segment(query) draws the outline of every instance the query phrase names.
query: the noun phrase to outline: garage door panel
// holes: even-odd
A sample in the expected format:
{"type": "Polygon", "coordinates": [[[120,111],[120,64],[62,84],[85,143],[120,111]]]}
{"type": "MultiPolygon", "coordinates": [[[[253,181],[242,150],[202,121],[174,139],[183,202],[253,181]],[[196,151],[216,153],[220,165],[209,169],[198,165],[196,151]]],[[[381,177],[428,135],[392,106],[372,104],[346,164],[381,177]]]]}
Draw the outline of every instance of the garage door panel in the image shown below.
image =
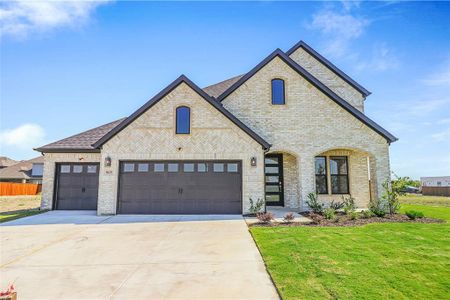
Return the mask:
{"type": "Polygon", "coordinates": [[[142,162],[121,162],[119,184],[119,198],[118,213],[174,214],[240,214],[242,210],[241,199],[241,167],[240,162],[236,161],[229,162],[225,161],[146,161],[142,162]],[[148,168],[142,168],[143,172],[138,172],[139,164],[147,164],[148,168]],[[228,172],[228,163],[232,163],[234,172],[228,172]],[[213,172],[218,170],[223,172],[213,172]]]}

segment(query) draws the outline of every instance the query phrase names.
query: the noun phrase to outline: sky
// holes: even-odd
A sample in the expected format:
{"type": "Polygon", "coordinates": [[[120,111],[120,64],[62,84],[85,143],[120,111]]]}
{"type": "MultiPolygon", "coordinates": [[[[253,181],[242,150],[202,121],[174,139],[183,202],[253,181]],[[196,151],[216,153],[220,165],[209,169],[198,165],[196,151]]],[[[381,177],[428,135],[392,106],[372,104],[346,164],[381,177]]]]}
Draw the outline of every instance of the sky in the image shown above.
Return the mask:
{"type": "Polygon", "coordinates": [[[129,115],[181,74],[185,74],[198,85],[203,87],[249,71],[276,48],[286,51],[299,40],[304,40],[372,93],[365,101],[365,113],[400,139],[390,146],[392,171],[399,176],[421,177],[450,175],[450,2],[279,2],[273,1],[251,2],[116,2],[110,1],[84,2],[40,2],[10,1],[0,3],[0,154],[16,159],[28,159],[40,155],[31,149],[129,115]]]}

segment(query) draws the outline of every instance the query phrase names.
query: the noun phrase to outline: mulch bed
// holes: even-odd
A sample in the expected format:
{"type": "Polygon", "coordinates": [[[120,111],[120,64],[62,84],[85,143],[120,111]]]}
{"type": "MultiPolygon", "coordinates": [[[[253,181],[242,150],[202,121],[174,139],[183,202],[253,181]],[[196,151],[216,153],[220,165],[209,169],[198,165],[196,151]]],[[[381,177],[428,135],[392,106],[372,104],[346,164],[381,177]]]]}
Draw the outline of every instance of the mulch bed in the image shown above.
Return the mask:
{"type": "Polygon", "coordinates": [[[361,226],[366,224],[375,223],[445,223],[444,220],[425,217],[423,218],[417,218],[414,220],[409,219],[406,215],[401,214],[389,215],[382,217],[358,218],[353,220],[348,216],[344,214],[338,214],[334,220],[329,220],[325,219],[322,215],[306,212],[308,213],[300,213],[304,216],[311,219],[313,221],[309,223],[300,223],[296,222],[288,223],[281,222],[261,223],[257,223],[251,224],[248,226],[265,227],[273,227],[284,226],[289,227],[304,226],[327,227],[344,227],[361,226]]]}

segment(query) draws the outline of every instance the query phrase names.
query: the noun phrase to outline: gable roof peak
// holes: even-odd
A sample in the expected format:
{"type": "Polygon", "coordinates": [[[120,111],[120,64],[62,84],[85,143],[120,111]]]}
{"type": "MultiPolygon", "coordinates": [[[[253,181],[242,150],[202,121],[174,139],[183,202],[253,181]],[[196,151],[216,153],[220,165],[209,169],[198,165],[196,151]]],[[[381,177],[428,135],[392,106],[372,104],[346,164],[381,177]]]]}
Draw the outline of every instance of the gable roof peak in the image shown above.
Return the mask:
{"type": "Polygon", "coordinates": [[[294,53],[297,49],[301,48],[305,50],[309,54],[325,66],[332,72],[339,76],[343,80],[359,92],[365,97],[369,96],[372,93],[366,89],[341,70],[327,59],[320,54],[308,44],[302,40],[298,42],[285,53],[289,56],[294,53]]]}

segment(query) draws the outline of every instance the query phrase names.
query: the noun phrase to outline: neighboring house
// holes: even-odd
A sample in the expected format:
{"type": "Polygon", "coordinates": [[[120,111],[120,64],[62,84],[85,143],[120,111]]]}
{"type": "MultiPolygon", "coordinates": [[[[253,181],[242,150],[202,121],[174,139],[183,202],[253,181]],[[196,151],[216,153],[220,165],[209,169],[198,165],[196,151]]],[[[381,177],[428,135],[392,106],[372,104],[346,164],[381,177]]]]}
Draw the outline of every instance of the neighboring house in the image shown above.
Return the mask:
{"type": "Polygon", "coordinates": [[[7,167],[11,166],[19,162],[20,161],[16,161],[5,156],[0,156],[0,170],[7,167]]]}
{"type": "Polygon", "coordinates": [[[450,176],[441,176],[439,177],[421,177],[421,191],[423,195],[444,196],[450,196],[450,176]]]}
{"type": "Polygon", "coordinates": [[[98,214],[240,214],[249,212],[250,200],[265,199],[266,205],[283,206],[297,210],[307,210],[307,194],[317,192],[322,201],[340,200],[342,196],[354,196],[359,207],[367,207],[369,200],[381,196],[382,182],[390,178],[389,146],[396,138],[364,114],[364,102],[369,92],[302,41],[286,52],[277,49],[247,73],[202,89],[183,75],[170,84],[127,118],[121,119],[36,149],[45,155],[42,209],[97,209],[98,214]]]}
{"type": "Polygon", "coordinates": [[[42,183],[44,160],[43,155],[30,160],[17,162],[17,163],[6,168],[0,169],[0,182],[5,182],[28,183],[42,183]]]}

